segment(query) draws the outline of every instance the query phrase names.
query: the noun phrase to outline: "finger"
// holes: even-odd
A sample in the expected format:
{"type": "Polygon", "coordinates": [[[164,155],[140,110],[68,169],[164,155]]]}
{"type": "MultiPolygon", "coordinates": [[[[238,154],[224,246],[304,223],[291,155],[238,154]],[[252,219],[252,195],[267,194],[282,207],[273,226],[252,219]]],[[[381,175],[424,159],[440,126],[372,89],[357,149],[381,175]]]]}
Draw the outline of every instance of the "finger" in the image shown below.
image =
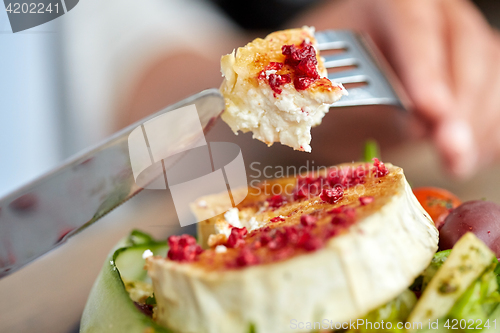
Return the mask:
{"type": "Polygon", "coordinates": [[[491,28],[481,14],[469,1],[459,0],[444,0],[442,3],[447,24],[446,31],[448,37],[450,68],[454,93],[460,103],[460,109],[468,110],[472,107],[476,97],[482,92],[484,79],[489,76],[491,62],[491,58],[494,49],[492,46],[493,33],[491,28]]]}
{"type": "Polygon", "coordinates": [[[484,81],[482,94],[480,98],[481,103],[474,108],[472,116],[473,118],[473,125],[476,133],[478,148],[480,155],[479,166],[485,166],[491,164],[500,157],[500,95],[496,92],[500,91],[500,66],[497,65],[500,63],[500,41],[496,40],[496,48],[490,63],[490,75],[488,79],[484,81]]]}
{"type": "Polygon", "coordinates": [[[474,99],[473,107],[465,114],[463,109],[458,109],[455,116],[443,121],[436,127],[435,138],[436,143],[441,152],[448,167],[453,174],[460,177],[468,177],[481,166],[485,166],[492,163],[500,154],[500,133],[498,129],[500,122],[500,95],[496,93],[500,88],[500,46],[499,42],[496,51],[492,52],[485,62],[490,70],[481,80],[480,91],[474,99]]]}
{"type": "Polygon", "coordinates": [[[448,167],[457,176],[466,177],[472,174],[476,168],[479,157],[477,142],[479,134],[485,130],[481,128],[486,118],[482,117],[488,109],[481,109],[481,117],[477,116],[477,110],[484,101],[483,97],[486,86],[491,83],[491,71],[498,66],[493,62],[492,34],[491,30],[483,18],[472,5],[465,1],[459,0],[444,0],[442,4],[446,18],[450,65],[453,93],[457,102],[452,113],[449,113],[447,118],[443,118],[436,126],[435,137],[436,143],[441,152],[448,167]]]}
{"type": "Polygon", "coordinates": [[[395,0],[385,0],[386,6],[377,6],[382,12],[373,14],[380,16],[380,33],[384,35],[385,45],[382,45],[384,52],[400,77],[419,114],[434,122],[444,117],[449,113],[453,103],[453,97],[449,85],[450,79],[446,56],[445,29],[442,18],[440,0],[405,1],[395,0]]]}

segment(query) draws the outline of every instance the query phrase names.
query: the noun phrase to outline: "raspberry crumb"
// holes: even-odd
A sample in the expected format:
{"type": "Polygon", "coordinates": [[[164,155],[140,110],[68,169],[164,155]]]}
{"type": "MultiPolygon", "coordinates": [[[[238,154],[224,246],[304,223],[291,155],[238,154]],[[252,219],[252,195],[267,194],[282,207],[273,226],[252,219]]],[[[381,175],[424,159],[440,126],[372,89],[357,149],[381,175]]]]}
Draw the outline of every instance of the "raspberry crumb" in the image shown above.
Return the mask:
{"type": "Polygon", "coordinates": [[[309,215],[302,215],[300,219],[301,224],[306,227],[309,226],[311,226],[315,224],[317,220],[317,218],[313,216],[309,215]]]}
{"type": "Polygon", "coordinates": [[[236,248],[241,246],[245,244],[245,240],[244,242],[243,237],[247,234],[247,230],[246,227],[241,228],[237,228],[234,227],[231,229],[231,233],[227,241],[226,246],[230,248],[236,248]]]}
{"type": "Polygon", "coordinates": [[[377,158],[373,158],[374,164],[373,162],[374,168],[374,172],[377,177],[382,177],[388,174],[389,172],[388,168],[386,167],[384,163],[383,163],[377,158]]]}
{"type": "Polygon", "coordinates": [[[374,197],[370,196],[365,196],[367,197],[360,197],[359,200],[361,205],[364,206],[365,206],[373,202],[374,201],[374,197]]]}
{"type": "Polygon", "coordinates": [[[250,249],[246,248],[243,248],[240,253],[236,259],[236,265],[240,267],[244,267],[258,264],[259,263],[259,259],[250,249]]]}
{"type": "Polygon", "coordinates": [[[294,71],[294,85],[297,90],[305,90],[314,82],[320,78],[317,69],[317,64],[316,51],[311,43],[304,40],[298,48],[296,45],[286,45],[282,46],[282,54],[286,56],[285,64],[290,66],[294,71]]]}
{"type": "Polygon", "coordinates": [[[323,189],[323,190],[320,195],[320,198],[324,201],[328,203],[333,204],[339,201],[343,196],[344,192],[342,187],[338,186],[332,189],[323,189]]]}
{"type": "Polygon", "coordinates": [[[303,248],[307,251],[314,251],[318,249],[323,247],[324,243],[323,242],[320,238],[316,237],[311,237],[303,244],[303,248]]]}
{"type": "Polygon", "coordinates": [[[285,198],[279,194],[276,194],[266,200],[271,208],[275,208],[275,209],[280,207],[287,202],[285,198]]]}
{"type": "Polygon", "coordinates": [[[196,243],[196,239],[189,235],[185,234],[180,236],[170,236],[168,239],[168,243],[170,248],[167,254],[168,258],[173,261],[184,262],[192,262],[197,260],[198,255],[202,253],[203,251],[200,246],[196,243]]]}

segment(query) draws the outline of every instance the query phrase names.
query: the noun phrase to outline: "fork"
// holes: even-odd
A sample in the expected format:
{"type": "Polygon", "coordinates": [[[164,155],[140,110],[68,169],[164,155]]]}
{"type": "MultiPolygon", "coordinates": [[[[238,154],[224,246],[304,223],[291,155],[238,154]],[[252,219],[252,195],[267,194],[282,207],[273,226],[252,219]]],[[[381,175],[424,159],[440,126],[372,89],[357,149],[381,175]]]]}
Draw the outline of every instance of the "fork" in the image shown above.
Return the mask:
{"type": "Polygon", "coordinates": [[[407,111],[411,105],[398,79],[368,36],[358,34],[351,31],[333,30],[316,31],[317,47],[325,60],[324,65],[328,72],[328,77],[331,81],[342,83],[349,92],[349,96],[344,96],[338,101],[331,105],[331,107],[339,107],[369,105],[390,105],[407,111]],[[335,54],[328,54],[330,50],[335,54]]]}
{"type": "MultiPolygon", "coordinates": [[[[201,134],[186,132],[170,145],[166,144],[166,153],[162,156],[172,156],[172,160],[167,161],[161,158],[162,163],[153,159],[150,142],[145,135],[146,131],[144,126],[166,113],[194,104],[198,112],[200,127],[206,133],[214,124],[224,109],[224,99],[218,89],[208,89],[166,108],[122,130],[93,148],[76,155],[50,172],[0,199],[0,279],[61,244],[67,239],[93,223],[124,202],[140,192],[142,188],[135,182],[131,162],[128,141],[133,132],[144,136],[144,142],[140,149],[146,149],[146,156],[151,158],[150,164],[157,167],[144,169],[144,173],[149,185],[158,179],[164,180],[164,189],[166,175],[164,170],[168,169],[177,162],[188,149],[195,147],[201,134]],[[79,191],[74,190],[74,184],[78,184],[79,191]],[[55,212],[53,207],[59,207],[55,212]]],[[[405,109],[406,105],[397,80],[390,70],[376,54],[376,49],[370,46],[368,40],[352,32],[331,30],[316,33],[320,51],[324,51],[325,65],[330,71],[328,78],[347,85],[349,95],[332,105],[338,107],[361,105],[390,105],[405,109]],[[337,53],[333,55],[326,54],[330,49],[337,53]],[[352,88],[348,86],[353,84],[359,85],[352,88]]],[[[162,133],[182,133],[186,125],[180,121],[165,122],[162,133]]]]}

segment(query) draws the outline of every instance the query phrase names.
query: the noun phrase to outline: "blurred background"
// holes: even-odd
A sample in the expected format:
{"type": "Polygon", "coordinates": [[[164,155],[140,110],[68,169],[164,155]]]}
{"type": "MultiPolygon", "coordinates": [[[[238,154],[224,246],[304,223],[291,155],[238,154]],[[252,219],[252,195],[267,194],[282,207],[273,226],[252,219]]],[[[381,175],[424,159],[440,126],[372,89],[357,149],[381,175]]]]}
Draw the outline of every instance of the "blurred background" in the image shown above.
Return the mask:
{"type": "MultiPolygon", "coordinates": [[[[218,87],[222,80],[219,68],[219,57],[255,38],[302,21],[301,17],[330,1],[284,0],[239,2],[226,0],[201,1],[145,0],[138,2],[119,0],[102,1],[82,0],[72,11],[49,23],[15,34],[11,33],[6,11],[0,10],[0,197],[53,168],[72,155],[99,142],[114,132],[172,103],[206,88],[218,87]]],[[[179,230],[172,203],[167,192],[147,191],[110,214],[97,224],[73,238],[65,245],[15,274],[0,280],[0,332],[24,332],[35,328],[39,332],[77,332],[78,321],[90,288],[108,252],[116,242],[133,228],[141,228],[161,238],[179,230]]],[[[365,139],[374,138],[381,144],[383,160],[404,168],[407,177],[413,186],[435,186],[447,188],[464,200],[484,198],[500,203],[500,165],[492,163],[468,179],[457,181],[443,168],[438,151],[429,137],[416,138],[407,134],[410,118],[404,111],[387,108],[362,107],[346,109],[332,109],[320,127],[313,129],[312,154],[300,153],[279,144],[269,147],[252,139],[249,133],[235,136],[220,119],[207,137],[207,141],[231,141],[241,146],[246,165],[259,161],[262,167],[269,165],[329,165],[360,159],[365,139]]],[[[473,1],[493,27],[500,27],[500,2],[496,0],[473,1]]]]}

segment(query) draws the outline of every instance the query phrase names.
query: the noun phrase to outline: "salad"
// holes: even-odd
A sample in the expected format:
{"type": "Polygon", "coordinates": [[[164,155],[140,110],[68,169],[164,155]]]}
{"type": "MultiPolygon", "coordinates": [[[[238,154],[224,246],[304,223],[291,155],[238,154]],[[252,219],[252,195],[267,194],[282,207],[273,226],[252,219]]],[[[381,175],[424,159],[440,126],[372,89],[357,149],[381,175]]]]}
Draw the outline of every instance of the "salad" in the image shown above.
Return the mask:
{"type": "MultiPolygon", "coordinates": [[[[432,188],[416,188],[413,192],[418,201],[439,228],[439,250],[430,256],[428,262],[419,270],[417,275],[394,297],[368,311],[361,316],[339,321],[325,317],[312,320],[303,320],[291,317],[286,328],[276,328],[275,332],[286,331],[313,332],[438,332],[450,331],[463,332],[480,330],[495,333],[500,322],[500,296],[499,292],[500,270],[497,259],[498,255],[497,238],[500,234],[496,222],[500,220],[500,206],[483,200],[461,203],[456,196],[442,189],[432,188]]],[[[188,262],[178,262],[168,259],[170,249],[168,241],[158,241],[146,234],[134,229],[129,236],[121,241],[111,253],[93,287],[81,320],[81,332],[182,332],[168,327],[158,320],[158,299],[149,276],[144,267],[149,258],[174,262],[178,265],[192,265],[188,262]]],[[[250,321],[242,330],[246,332],[259,332],[259,327],[250,321]]],[[[250,265],[229,269],[245,271],[255,267],[250,265]]],[[[296,256],[310,256],[311,252],[306,251],[296,256]]],[[[271,266],[277,263],[267,263],[258,266],[271,266]]],[[[387,276],[387,281],[393,283],[392,276],[387,276]]],[[[375,202],[384,200],[375,196],[375,202]]],[[[211,244],[216,247],[221,245],[211,244]]]]}

